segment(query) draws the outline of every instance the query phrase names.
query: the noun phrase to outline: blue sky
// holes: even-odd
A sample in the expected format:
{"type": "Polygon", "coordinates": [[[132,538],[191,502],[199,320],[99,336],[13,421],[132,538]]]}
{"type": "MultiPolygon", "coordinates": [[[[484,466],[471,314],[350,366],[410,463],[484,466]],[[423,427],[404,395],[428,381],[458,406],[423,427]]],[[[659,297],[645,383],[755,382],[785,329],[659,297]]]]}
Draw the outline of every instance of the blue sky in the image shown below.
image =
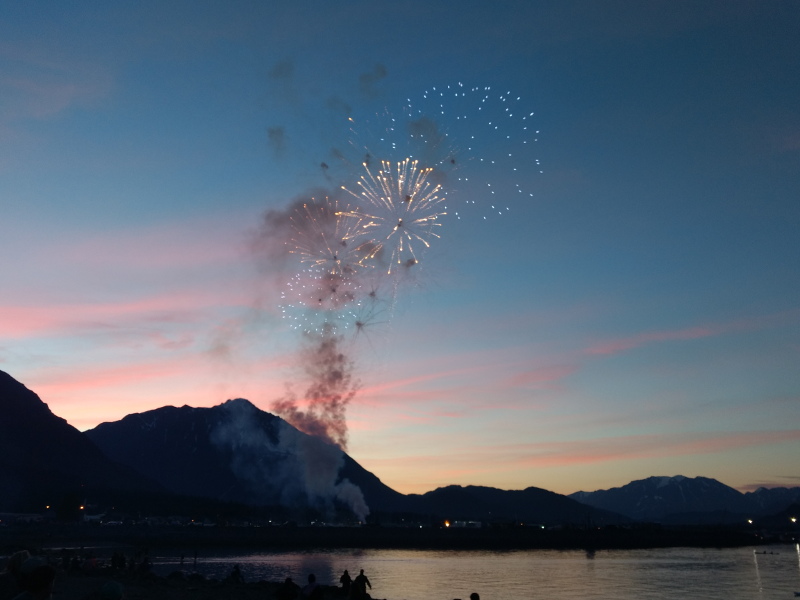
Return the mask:
{"type": "Polygon", "coordinates": [[[257,243],[265,213],[357,187],[364,151],[395,161],[410,147],[404,106],[423,111],[446,141],[431,178],[441,183],[448,213],[418,264],[394,281],[361,335],[342,334],[360,389],[347,408],[348,453],[400,492],[421,492],[451,483],[517,488],[536,486],[563,493],[616,486],[651,475],[707,475],[739,488],[798,484],[800,357],[800,202],[800,46],[796,34],[800,10],[794,2],[655,2],[343,3],[21,3],[5,9],[0,22],[0,367],[38,393],[53,411],[80,429],[167,404],[205,406],[242,396],[268,411],[289,385],[303,402],[302,335],[281,315],[282,296],[292,275],[303,271],[295,256],[276,258],[257,243]]]}

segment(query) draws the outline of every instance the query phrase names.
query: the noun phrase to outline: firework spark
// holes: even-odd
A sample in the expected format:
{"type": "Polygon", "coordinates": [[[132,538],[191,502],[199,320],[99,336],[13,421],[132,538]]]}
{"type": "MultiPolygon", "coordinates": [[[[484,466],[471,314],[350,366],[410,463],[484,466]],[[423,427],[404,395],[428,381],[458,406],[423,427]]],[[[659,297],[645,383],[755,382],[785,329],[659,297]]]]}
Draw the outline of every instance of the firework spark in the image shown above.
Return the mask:
{"type": "Polygon", "coordinates": [[[341,216],[358,220],[357,231],[353,239],[367,235],[367,243],[374,251],[370,258],[376,257],[381,250],[388,248],[391,253],[388,269],[388,274],[401,265],[411,266],[419,262],[419,246],[430,247],[430,239],[440,237],[433,228],[441,226],[439,219],[446,214],[441,205],[442,198],[441,186],[427,180],[433,169],[419,167],[418,161],[407,158],[398,162],[382,161],[380,169],[374,174],[367,163],[363,165],[366,172],[358,182],[360,191],[356,192],[344,186],[342,188],[362,203],[353,211],[341,211],[341,216]]]}

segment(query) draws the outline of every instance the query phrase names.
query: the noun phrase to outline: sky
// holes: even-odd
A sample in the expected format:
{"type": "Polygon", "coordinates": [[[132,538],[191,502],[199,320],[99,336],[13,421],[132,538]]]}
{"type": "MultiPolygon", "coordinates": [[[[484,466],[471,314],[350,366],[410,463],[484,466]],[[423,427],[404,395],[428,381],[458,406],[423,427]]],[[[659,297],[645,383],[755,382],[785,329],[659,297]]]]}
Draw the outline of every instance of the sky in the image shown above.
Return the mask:
{"type": "Polygon", "coordinates": [[[0,14],[0,367],[37,393],[53,412],[80,430],[166,405],[212,406],[239,396],[270,412],[289,397],[299,411],[307,409],[309,340],[320,323],[334,322],[338,349],[346,364],[352,398],[344,407],[346,452],[392,488],[409,494],[452,484],[518,489],[533,486],[565,494],[615,487],[650,476],[708,476],[741,490],[800,485],[800,71],[800,4],[795,2],[691,1],[352,2],[29,2],[7,4],[0,14]],[[354,294],[378,290],[373,303],[355,300],[319,310],[297,283],[318,277],[296,206],[342,202],[361,224],[366,210],[357,206],[365,159],[374,176],[381,159],[394,166],[406,156],[418,160],[438,203],[415,243],[415,264],[390,267],[388,236],[380,255],[359,265],[354,294]]]}

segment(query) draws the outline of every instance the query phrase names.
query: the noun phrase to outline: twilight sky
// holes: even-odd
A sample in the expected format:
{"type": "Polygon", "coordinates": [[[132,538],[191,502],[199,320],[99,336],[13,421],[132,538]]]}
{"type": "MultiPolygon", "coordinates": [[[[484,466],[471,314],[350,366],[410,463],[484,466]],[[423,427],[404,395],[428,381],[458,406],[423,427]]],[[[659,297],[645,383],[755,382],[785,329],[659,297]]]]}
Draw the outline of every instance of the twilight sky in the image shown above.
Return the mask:
{"type": "Polygon", "coordinates": [[[80,429],[165,405],[212,406],[242,396],[266,411],[288,392],[305,390],[303,324],[321,317],[291,294],[307,271],[301,255],[275,256],[281,235],[264,236],[264,214],[291,215],[292,202],[313,198],[354,199],[339,188],[357,189],[364,154],[395,161],[419,150],[407,133],[414,122],[442,143],[426,156],[448,207],[418,264],[390,277],[375,275],[381,300],[343,310],[340,323],[359,310],[364,329],[340,327],[360,388],[347,410],[350,455],[399,492],[423,492],[447,484],[478,484],[513,489],[535,486],[563,493],[612,487],[652,475],[709,476],[740,489],[800,485],[800,82],[800,4],[793,2],[696,1],[340,2],[193,2],[28,2],[5,5],[0,23],[0,367],[40,395],[54,413],[80,429]]]}

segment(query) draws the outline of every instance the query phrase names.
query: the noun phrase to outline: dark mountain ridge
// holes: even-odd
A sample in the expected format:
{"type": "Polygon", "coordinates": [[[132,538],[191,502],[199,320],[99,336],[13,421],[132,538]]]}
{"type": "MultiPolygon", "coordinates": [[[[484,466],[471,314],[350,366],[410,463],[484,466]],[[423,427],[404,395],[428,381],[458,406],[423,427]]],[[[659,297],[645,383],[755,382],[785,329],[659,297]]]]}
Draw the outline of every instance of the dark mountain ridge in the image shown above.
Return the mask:
{"type": "Polygon", "coordinates": [[[761,488],[753,492],[743,493],[716,480],[704,477],[690,478],[679,475],[670,477],[652,477],[634,481],[620,487],[590,492],[581,491],[568,495],[573,499],[597,508],[608,509],[613,506],[615,510],[635,520],[668,523],[727,523],[744,522],[749,518],[773,514],[782,510],[791,503],[800,501],[800,488],[761,488]]]}
{"type": "Polygon", "coordinates": [[[175,493],[205,497],[257,506],[279,506],[310,507],[329,513],[346,506],[361,520],[369,513],[362,489],[367,491],[371,501],[390,504],[402,496],[381,483],[337,447],[299,431],[279,417],[260,410],[245,399],[235,399],[211,408],[167,407],[130,415],[117,422],[101,424],[84,433],[111,458],[148,475],[175,493]]]}
{"type": "Polygon", "coordinates": [[[57,506],[67,494],[77,501],[89,491],[96,493],[113,491],[158,493],[164,491],[157,483],[128,467],[113,462],[86,436],[50,411],[49,407],[33,392],[5,372],[0,371],[0,483],[0,509],[8,511],[17,510],[44,510],[45,505],[57,506]]]}

